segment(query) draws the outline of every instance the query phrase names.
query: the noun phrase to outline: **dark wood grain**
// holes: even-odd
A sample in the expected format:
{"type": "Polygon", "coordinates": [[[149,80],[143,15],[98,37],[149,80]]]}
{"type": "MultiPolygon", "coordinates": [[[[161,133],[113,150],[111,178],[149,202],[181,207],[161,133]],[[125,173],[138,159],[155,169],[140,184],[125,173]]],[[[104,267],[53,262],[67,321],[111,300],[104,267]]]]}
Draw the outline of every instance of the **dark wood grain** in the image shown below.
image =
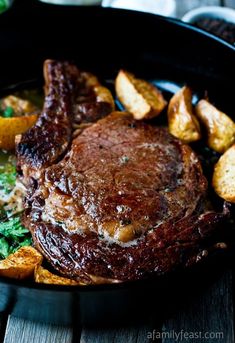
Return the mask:
{"type": "Polygon", "coordinates": [[[68,327],[57,326],[38,323],[28,321],[10,316],[9,317],[7,325],[4,343],[73,343],[73,336],[72,329],[68,327]]]}
{"type": "Polygon", "coordinates": [[[190,10],[201,6],[220,6],[221,4],[221,0],[176,0],[176,15],[178,18],[182,18],[183,15],[190,10]]]}
{"type": "MultiPolygon", "coordinates": [[[[232,271],[226,271],[221,278],[210,287],[201,295],[187,303],[183,308],[172,317],[170,319],[166,320],[163,326],[163,331],[167,333],[180,333],[182,329],[185,332],[194,332],[192,333],[201,332],[202,336],[208,333],[214,334],[218,333],[217,339],[207,339],[195,340],[195,341],[212,343],[217,341],[221,343],[234,343],[234,324],[233,320],[234,316],[233,309],[232,278],[232,271]]],[[[175,343],[175,338],[171,337],[167,337],[162,340],[162,343],[175,343]]],[[[192,338],[189,342],[194,342],[192,338]]]]}
{"type": "Polygon", "coordinates": [[[235,0],[223,0],[224,2],[224,6],[231,7],[231,8],[235,8],[235,0]]]}
{"type": "MultiPolygon", "coordinates": [[[[161,331],[162,325],[162,317],[157,308],[151,314],[144,312],[140,312],[139,315],[143,318],[145,324],[127,325],[124,327],[120,327],[105,329],[98,328],[92,329],[83,328],[81,332],[81,338],[80,343],[150,343],[151,339],[150,338],[153,330],[161,331]]],[[[153,341],[156,343],[161,343],[161,340],[157,339],[153,341]]]]}
{"type": "Polygon", "coordinates": [[[148,334],[153,331],[151,327],[145,326],[137,327],[131,327],[119,329],[102,330],[96,329],[98,330],[87,330],[85,329],[82,331],[80,343],[136,343],[149,343],[148,334]]]}

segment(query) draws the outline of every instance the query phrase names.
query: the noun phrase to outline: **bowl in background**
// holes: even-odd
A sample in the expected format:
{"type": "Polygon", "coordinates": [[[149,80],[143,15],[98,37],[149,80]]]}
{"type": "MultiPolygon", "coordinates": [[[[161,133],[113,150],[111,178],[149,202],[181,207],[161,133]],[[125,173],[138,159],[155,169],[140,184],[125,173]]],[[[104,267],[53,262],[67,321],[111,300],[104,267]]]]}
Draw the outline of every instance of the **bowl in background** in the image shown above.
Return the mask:
{"type": "Polygon", "coordinates": [[[235,10],[234,10],[230,8],[215,6],[206,6],[198,8],[189,11],[182,17],[182,21],[193,24],[199,20],[204,18],[208,18],[222,19],[228,22],[235,23],[235,10]]]}
{"type": "Polygon", "coordinates": [[[175,16],[176,6],[175,0],[160,0],[156,1],[148,0],[127,0],[129,1],[123,0],[103,0],[102,2],[102,6],[105,7],[109,7],[125,9],[133,10],[150,13],[166,16],[173,17],[175,16]]]}
{"type": "Polygon", "coordinates": [[[223,39],[233,45],[235,45],[235,10],[230,8],[215,6],[209,6],[205,7],[197,8],[190,11],[183,16],[182,20],[195,26],[199,28],[207,31],[223,39]]]}
{"type": "Polygon", "coordinates": [[[84,6],[89,5],[97,5],[101,4],[101,0],[40,0],[38,1],[44,2],[49,4],[62,5],[75,5],[79,6],[84,5],[84,6]]]}

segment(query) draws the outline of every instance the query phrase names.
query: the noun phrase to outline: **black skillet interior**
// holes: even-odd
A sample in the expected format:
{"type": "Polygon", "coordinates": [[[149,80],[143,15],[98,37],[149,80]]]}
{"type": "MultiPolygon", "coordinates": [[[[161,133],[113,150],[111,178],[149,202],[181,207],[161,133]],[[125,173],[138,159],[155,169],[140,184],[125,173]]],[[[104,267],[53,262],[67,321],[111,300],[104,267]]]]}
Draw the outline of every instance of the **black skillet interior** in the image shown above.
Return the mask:
{"type": "MultiPolygon", "coordinates": [[[[120,68],[124,68],[143,78],[152,80],[161,87],[168,97],[184,84],[190,85],[195,93],[195,98],[202,97],[207,90],[212,102],[232,116],[234,115],[234,89],[235,69],[234,65],[235,49],[223,42],[175,20],[142,13],[92,7],[53,6],[30,0],[16,0],[11,10],[1,15],[0,28],[0,88],[2,94],[8,92],[9,86],[19,84],[30,85],[29,80],[42,80],[42,63],[47,58],[74,60],[80,68],[94,72],[112,88],[112,81],[120,68]]],[[[220,255],[219,260],[212,258],[195,268],[150,280],[118,285],[90,286],[81,288],[61,287],[38,285],[2,279],[0,281],[0,310],[31,319],[61,323],[81,323],[92,324],[125,321],[130,318],[134,320],[147,318],[147,313],[152,309],[158,314],[165,315],[187,297],[186,289],[190,289],[191,294],[204,287],[207,282],[212,282],[216,276],[215,270],[223,270],[225,262],[228,262],[228,256],[220,255]]]]}

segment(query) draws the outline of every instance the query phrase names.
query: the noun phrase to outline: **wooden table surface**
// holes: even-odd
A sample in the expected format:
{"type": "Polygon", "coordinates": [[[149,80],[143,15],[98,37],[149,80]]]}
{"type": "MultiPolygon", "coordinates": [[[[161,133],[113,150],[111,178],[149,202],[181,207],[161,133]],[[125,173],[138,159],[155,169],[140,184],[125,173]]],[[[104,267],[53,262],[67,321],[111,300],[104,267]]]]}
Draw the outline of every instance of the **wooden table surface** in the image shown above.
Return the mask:
{"type": "MultiPolygon", "coordinates": [[[[28,321],[10,316],[7,318],[0,314],[0,343],[88,343],[138,343],[157,342],[168,343],[181,342],[234,343],[234,331],[233,294],[234,274],[232,270],[227,270],[210,288],[205,291],[203,295],[198,296],[189,303],[185,304],[179,310],[164,321],[154,318],[149,320],[149,325],[107,330],[97,329],[89,330],[85,328],[80,328],[64,327],[33,322],[28,321]],[[175,338],[166,336],[173,336],[182,332],[187,334],[200,332],[209,337],[196,339],[184,337],[175,338]],[[162,332],[167,333],[162,339],[158,339],[158,335],[162,332]]],[[[177,17],[180,18],[190,9],[206,5],[227,6],[235,9],[235,0],[177,0],[177,17]]]]}

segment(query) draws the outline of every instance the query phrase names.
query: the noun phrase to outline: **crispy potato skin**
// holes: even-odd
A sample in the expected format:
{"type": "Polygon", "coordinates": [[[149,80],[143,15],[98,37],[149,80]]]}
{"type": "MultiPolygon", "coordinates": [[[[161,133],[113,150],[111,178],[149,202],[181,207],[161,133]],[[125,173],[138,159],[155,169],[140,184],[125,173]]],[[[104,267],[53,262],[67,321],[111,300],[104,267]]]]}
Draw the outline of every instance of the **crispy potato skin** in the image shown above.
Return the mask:
{"type": "Polygon", "coordinates": [[[235,123],[224,113],[220,111],[210,103],[206,100],[200,100],[196,106],[196,113],[198,117],[205,126],[207,130],[208,134],[208,146],[217,152],[222,153],[226,151],[235,141],[235,123]]]}
{"type": "Polygon", "coordinates": [[[108,88],[99,85],[99,86],[94,87],[94,91],[97,98],[97,102],[104,102],[109,103],[113,112],[115,109],[115,105],[112,94],[111,93],[108,88]]]}
{"type": "Polygon", "coordinates": [[[9,150],[13,150],[15,147],[15,136],[22,133],[27,131],[30,127],[34,125],[37,120],[37,114],[33,114],[31,115],[18,117],[6,118],[0,117],[0,148],[2,149],[9,150]]]}
{"type": "Polygon", "coordinates": [[[150,83],[140,79],[134,78],[136,77],[132,74],[124,70],[120,70],[115,81],[115,87],[117,95],[120,101],[129,112],[133,115],[136,120],[146,119],[150,119],[159,115],[163,110],[166,107],[167,103],[162,94],[157,88],[150,83]]]}
{"type": "Polygon", "coordinates": [[[219,160],[215,166],[214,171],[212,182],[212,184],[216,192],[220,197],[229,202],[235,203],[235,144],[234,144],[221,156],[219,160]]]}
{"type": "Polygon", "coordinates": [[[34,276],[35,282],[40,283],[46,284],[61,285],[68,285],[73,286],[80,285],[84,285],[83,283],[70,279],[56,275],[52,273],[46,269],[39,265],[35,267],[34,276]]]}
{"type": "Polygon", "coordinates": [[[192,100],[192,92],[190,88],[185,86],[172,97],[169,104],[168,109],[168,120],[169,130],[171,134],[186,143],[188,143],[199,140],[201,137],[200,127],[199,123],[197,119],[193,113],[192,100]]]}
{"type": "Polygon", "coordinates": [[[15,279],[26,279],[32,277],[34,274],[34,270],[36,266],[42,263],[43,257],[37,250],[30,246],[26,246],[21,248],[13,254],[9,255],[6,259],[0,261],[0,276],[8,277],[15,279]]]}
{"type": "Polygon", "coordinates": [[[82,75],[86,81],[87,88],[88,87],[89,87],[93,88],[94,94],[95,92],[97,102],[102,102],[109,103],[113,112],[115,109],[115,105],[113,97],[109,89],[101,85],[97,77],[94,75],[88,72],[83,72],[82,75]]]}
{"type": "MultiPolygon", "coordinates": [[[[85,283],[74,280],[54,274],[49,271],[41,266],[42,265],[38,265],[35,267],[34,274],[34,278],[35,282],[40,283],[46,284],[61,285],[77,286],[78,285],[86,285],[85,283]]],[[[118,283],[121,281],[117,280],[111,279],[89,275],[90,280],[91,280],[90,284],[101,284],[114,283],[118,283]]]]}

